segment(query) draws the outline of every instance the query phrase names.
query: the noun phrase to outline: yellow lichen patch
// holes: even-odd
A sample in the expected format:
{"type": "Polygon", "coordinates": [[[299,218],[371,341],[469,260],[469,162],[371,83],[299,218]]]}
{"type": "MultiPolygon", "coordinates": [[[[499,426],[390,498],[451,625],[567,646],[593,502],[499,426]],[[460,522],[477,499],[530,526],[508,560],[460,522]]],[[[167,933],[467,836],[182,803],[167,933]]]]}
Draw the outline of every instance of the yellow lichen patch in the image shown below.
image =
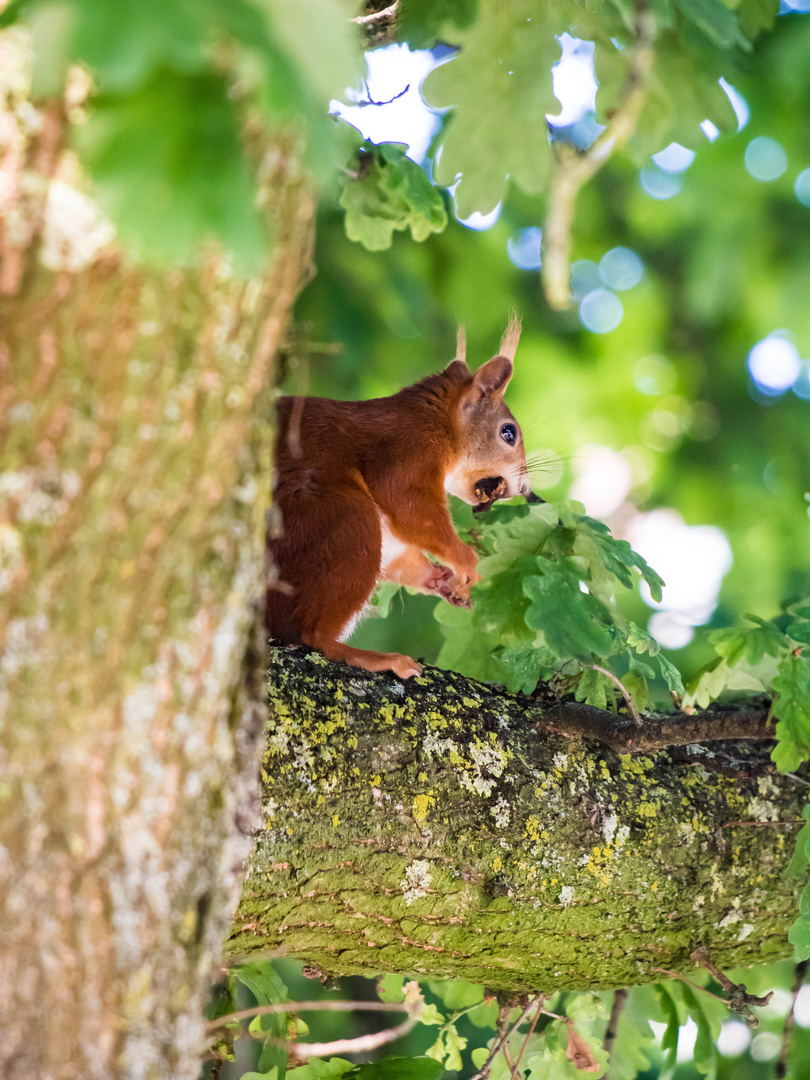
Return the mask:
{"type": "Polygon", "coordinates": [[[436,799],[424,793],[420,793],[413,799],[412,813],[414,820],[421,824],[426,820],[429,810],[435,803],[436,799]]]}

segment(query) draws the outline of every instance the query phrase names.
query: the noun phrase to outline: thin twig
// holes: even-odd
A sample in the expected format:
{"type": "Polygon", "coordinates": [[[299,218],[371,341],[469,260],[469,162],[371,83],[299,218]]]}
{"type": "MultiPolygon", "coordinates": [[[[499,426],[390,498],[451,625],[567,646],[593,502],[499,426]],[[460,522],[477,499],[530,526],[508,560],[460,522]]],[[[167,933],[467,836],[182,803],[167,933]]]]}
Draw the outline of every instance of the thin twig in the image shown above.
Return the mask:
{"type": "Polygon", "coordinates": [[[585,152],[579,152],[573,146],[557,143],[546,220],[542,235],[542,269],[544,293],[549,306],[558,310],[566,310],[570,304],[569,280],[572,224],[577,197],[581,188],[605,163],[614,151],[622,147],[634,132],[647,95],[647,85],[654,57],[652,46],[655,29],[654,19],[645,10],[644,0],[636,0],[636,41],[628,67],[624,100],[613,116],[608,127],[585,152]]]}
{"type": "Polygon", "coordinates": [[[729,1007],[729,1002],[724,998],[691,980],[687,977],[671,970],[658,967],[651,967],[650,970],[667,975],[669,977],[683,982],[695,989],[700,991],[729,1007]]]}
{"type": "MultiPolygon", "coordinates": [[[[496,1037],[487,1059],[479,1072],[473,1075],[470,1080],[484,1080],[488,1077],[492,1067],[492,1063],[503,1046],[519,1028],[533,1008],[544,999],[544,995],[538,993],[524,1008],[515,1024],[510,1027],[508,1031],[504,1031],[496,1037]]],[[[511,1012],[511,1006],[508,1011],[511,1012]]]]}
{"type": "Polygon", "coordinates": [[[727,1003],[728,1008],[743,1016],[748,1027],[754,1029],[759,1026],[759,1020],[751,1011],[749,1006],[763,1007],[769,1003],[773,996],[773,991],[764,996],[750,995],[744,983],[736,984],[729,979],[727,975],[712,962],[704,945],[692,952],[691,959],[706,968],[716,979],[729,995],[727,1003]]]}
{"type": "Polygon", "coordinates": [[[511,1080],[520,1080],[517,1064],[513,1058],[508,1043],[505,1043],[503,1047],[504,1058],[509,1069],[510,1070],[511,1080]]]}
{"type": "Polygon", "coordinates": [[[603,1049],[607,1055],[607,1064],[601,1080],[608,1080],[610,1065],[610,1060],[620,1018],[628,997],[628,989],[617,989],[614,994],[611,1010],[603,1042],[603,1049]]]}
{"type": "Polygon", "coordinates": [[[516,1060],[516,1068],[518,1067],[525,1051],[530,1038],[534,1031],[539,1019],[543,1012],[543,1005],[545,997],[541,996],[535,1016],[526,1035],[522,1044],[516,1060]]]}
{"type": "Polygon", "coordinates": [[[398,0],[395,0],[395,2],[383,9],[364,15],[353,17],[350,21],[359,25],[363,25],[386,18],[395,16],[398,8],[398,0]]]}
{"type": "Polygon", "coordinates": [[[294,1041],[266,1037],[265,1041],[272,1045],[279,1046],[294,1058],[301,1060],[314,1056],[321,1057],[368,1052],[399,1039],[411,1031],[418,1021],[418,1016],[412,1015],[398,1026],[367,1035],[348,1039],[341,1039],[323,1043],[301,1043],[294,1041]]]}
{"type": "Polygon", "coordinates": [[[590,665],[593,670],[602,674],[615,684],[621,693],[627,705],[629,711],[635,723],[640,726],[642,723],[642,719],[631,697],[629,692],[618,678],[608,670],[598,665],[590,665]]]}
{"type": "Polygon", "coordinates": [[[284,1013],[295,1013],[307,1011],[364,1011],[375,1012],[408,1011],[408,1006],[404,1003],[333,1000],[320,1001],[288,1002],[259,1005],[220,1016],[206,1024],[206,1036],[229,1024],[257,1016],[284,1013]]]}
{"type": "Polygon", "coordinates": [[[805,960],[798,963],[795,968],[795,975],[792,996],[791,1006],[784,1023],[780,1053],[775,1066],[775,1080],[784,1080],[787,1073],[787,1056],[790,1044],[790,1037],[795,1019],[795,1008],[798,996],[804,983],[810,961],[805,960]]]}

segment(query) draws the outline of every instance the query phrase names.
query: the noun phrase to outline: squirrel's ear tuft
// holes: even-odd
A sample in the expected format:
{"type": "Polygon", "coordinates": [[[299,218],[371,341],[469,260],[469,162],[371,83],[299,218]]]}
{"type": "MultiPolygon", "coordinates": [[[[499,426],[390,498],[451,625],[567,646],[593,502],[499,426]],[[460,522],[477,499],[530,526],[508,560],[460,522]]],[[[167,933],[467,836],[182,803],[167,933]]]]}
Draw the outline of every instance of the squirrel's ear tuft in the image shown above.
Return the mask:
{"type": "Polygon", "coordinates": [[[471,376],[466,364],[466,332],[463,325],[459,325],[457,335],[456,359],[445,369],[445,373],[455,378],[461,377],[465,379],[471,376]]]}
{"type": "Polygon", "coordinates": [[[473,379],[473,388],[482,397],[489,395],[494,396],[502,396],[513,374],[513,364],[511,359],[499,355],[486,362],[476,372],[473,379]]]}

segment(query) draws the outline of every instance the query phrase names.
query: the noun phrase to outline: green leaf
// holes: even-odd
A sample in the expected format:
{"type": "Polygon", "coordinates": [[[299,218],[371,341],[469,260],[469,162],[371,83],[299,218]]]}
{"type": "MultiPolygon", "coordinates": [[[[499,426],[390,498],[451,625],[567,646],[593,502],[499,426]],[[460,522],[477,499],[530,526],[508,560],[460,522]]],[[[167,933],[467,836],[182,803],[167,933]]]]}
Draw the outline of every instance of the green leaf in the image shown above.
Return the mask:
{"type": "Polygon", "coordinates": [[[552,91],[551,66],[561,55],[555,37],[570,28],[570,9],[551,0],[512,0],[510,4],[484,3],[477,19],[469,28],[455,35],[452,43],[460,46],[460,54],[428,75],[422,90],[430,106],[454,110],[440,136],[441,156],[436,166],[436,181],[448,187],[462,176],[455,195],[461,219],[476,211],[489,213],[503,197],[507,175],[527,194],[537,194],[545,188],[551,157],[546,116],[560,111],[552,91]]]}
{"type": "MultiPolygon", "coordinates": [[[[511,1075],[511,1071],[505,1060],[504,1054],[501,1052],[497,1054],[492,1063],[489,1075],[489,1080],[507,1080],[511,1075]]],[[[489,1055],[489,1051],[492,1040],[491,1039],[487,1047],[480,1047],[472,1050],[471,1055],[472,1060],[477,1069],[481,1070],[489,1055]]]]}
{"type": "MultiPolygon", "coordinates": [[[[310,88],[314,97],[324,109],[331,99],[342,96],[346,87],[359,82],[358,43],[357,29],[351,22],[343,5],[335,0],[295,0],[294,4],[286,0],[261,0],[261,6],[268,12],[274,36],[283,51],[295,65],[304,84],[310,88]]],[[[233,0],[221,0],[227,5],[233,0]]]]}
{"type": "Polygon", "coordinates": [[[543,633],[547,645],[562,658],[576,657],[588,660],[605,656],[612,651],[613,641],[604,623],[609,621],[608,612],[600,602],[580,589],[580,577],[569,564],[544,564],[542,574],[526,578],[523,583],[523,591],[532,602],[525,615],[527,626],[543,633]]]}
{"type": "Polygon", "coordinates": [[[797,963],[805,960],[810,959],[810,918],[801,916],[791,925],[788,935],[788,940],[794,947],[794,959],[797,963]]]}
{"type": "Polygon", "coordinates": [[[403,987],[407,977],[399,974],[385,973],[378,981],[376,989],[379,997],[383,1002],[392,1003],[399,1003],[403,1001],[405,996],[403,987]]]}
{"type": "Polygon", "coordinates": [[[779,696],[774,703],[773,714],[778,720],[776,727],[776,736],[779,741],[772,754],[772,758],[782,772],[794,771],[810,754],[810,663],[803,656],[796,656],[791,653],[780,661],[777,675],[773,681],[773,687],[779,696]]]}
{"type": "Polygon", "coordinates": [[[803,878],[810,862],[810,803],[803,808],[804,824],[796,837],[794,853],[787,870],[787,876],[797,878],[803,878]]]}
{"type": "Polygon", "coordinates": [[[436,662],[438,666],[486,681],[500,681],[503,677],[503,670],[494,656],[494,651],[500,644],[497,634],[489,635],[482,633],[470,611],[444,603],[435,605],[434,616],[442,628],[445,639],[436,662]]]}
{"type": "Polygon", "coordinates": [[[433,994],[439,997],[447,1009],[452,1012],[464,1009],[483,1001],[484,993],[483,986],[459,980],[438,981],[432,980],[427,984],[433,994]]]}
{"type": "Polygon", "coordinates": [[[810,621],[804,621],[793,622],[786,627],[786,634],[798,642],[805,644],[810,644],[810,621]]]}
{"type": "Polygon", "coordinates": [[[488,1002],[484,1002],[466,1015],[470,1021],[475,1027],[482,1028],[495,1028],[497,1023],[498,1011],[498,1005],[497,1001],[492,1001],[488,1002]]]}
{"type": "Polygon", "coordinates": [[[359,242],[369,251],[385,250],[391,246],[393,233],[409,228],[414,241],[424,241],[431,233],[442,231],[448,221],[441,192],[432,185],[422,169],[409,158],[402,147],[391,143],[377,145],[365,143],[358,152],[358,168],[350,175],[344,175],[339,203],[346,211],[346,232],[349,239],[359,242]]]}
{"type": "Polygon", "coordinates": [[[416,1056],[412,1057],[388,1057],[376,1062],[360,1065],[343,1075],[349,1080],[438,1080],[444,1071],[441,1063],[427,1056],[416,1056]]]}
{"type": "Polygon", "coordinates": [[[354,1067],[353,1063],[346,1060],[335,1057],[326,1060],[312,1057],[306,1063],[287,1072],[287,1080],[333,1080],[354,1067]]]}
{"type": "Polygon", "coordinates": [[[493,656],[493,660],[501,672],[500,679],[511,693],[531,694],[537,687],[539,681],[550,676],[558,665],[558,659],[547,649],[529,646],[498,649],[493,656]]]}
{"type": "Polygon", "coordinates": [[[777,657],[783,654],[788,645],[785,635],[774,623],[749,614],[744,616],[747,621],[756,624],[753,628],[745,626],[716,630],[709,634],[709,640],[714,646],[717,653],[728,661],[729,666],[734,666],[744,662],[754,667],[760,663],[765,656],[777,657]]]}
{"type": "Polygon", "coordinates": [[[420,1022],[426,1026],[438,1026],[445,1023],[445,1017],[439,1011],[435,1004],[424,1004],[420,1018],[420,1022]]]}
{"type": "MultiPolygon", "coordinates": [[[[275,970],[270,961],[258,962],[241,964],[233,970],[233,976],[250,990],[259,1005],[272,1004],[278,1004],[288,1000],[288,991],[286,985],[275,970]]],[[[276,1016],[269,1015],[266,1019],[277,1019],[283,1013],[276,1016]]],[[[294,1003],[291,1003],[291,1012],[294,1011],[294,1003]]]]}
{"type": "Polygon", "coordinates": [[[428,1056],[443,1064],[444,1069],[450,1071],[459,1071],[462,1067],[461,1051],[466,1048],[468,1040],[460,1035],[454,1025],[449,1024],[440,1034],[436,1042],[425,1052],[428,1056]]]}
{"type": "Polygon", "coordinates": [[[211,6],[191,0],[118,0],[113,4],[89,0],[75,0],[76,15],[72,43],[75,56],[89,65],[101,93],[128,93],[144,86],[162,69],[170,69],[174,72],[199,73],[206,67],[210,37],[214,29],[211,6]]]}
{"type": "Polygon", "coordinates": [[[685,17],[701,30],[709,39],[722,48],[738,47],[745,52],[752,52],[751,42],[741,33],[736,15],[719,0],[674,0],[675,4],[685,17]]]}
{"type": "Polygon", "coordinates": [[[385,618],[389,615],[392,603],[399,592],[400,587],[397,583],[384,581],[378,584],[370,602],[368,615],[371,617],[385,618]]]}
{"type": "Polygon", "coordinates": [[[608,708],[608,698],[613,703],[615,686],[606,676],[592,668],[585,668],[580,676],[575,689],[575,699],[602,710],[608,708]]]}
{"type": "Polygon", "coordinates": [[[466,29],[472,25],[478,12],[479,0],[401,0],[400,7],[401,11],[400,22],[397,39],[408,43],[412,49],[432,48],[440,40],[452,40],[453,31],[457,29],[466,29]]]}
{"type": "Polygon", "coordinates": [[[659,653],[656,658],[663,678],[666,683],[668,689],[682,698],[685,692],[684,684],[680,673],[670,661],[666,657],[659,653]]]}
{"type": "MultiPolygon", "coordinates": [[[[525,613],[529,603],[522,590],[523,579],[537,572],[537,555],[520,555],[509,566],[493,576],[485,578],[474,591],[474,618],[478,627],[486,632],[495,631],[506,646],[522,646],[534,639],[525,621],[525,613]]],[[[478,572],[489,575],[492,564],[489,560],[482,560],[478,572]]]]}
{"type": "Polygon", "coordinates": [[[631,546],[627,541],[614,538],[605,524],[583,515],[578,520],[581,529],[597,548],[606,569],[628,588],[633,588],[634,582],[629,570],[637,569],[648,586],[652,597],[656,601],[660,603],[664,581],[631,546]]]}
{"type": "Polygon", "coordinates": [[[780,0],[742,0],[737,9],[737,15],[741,32],[751,41],[755,41],[763,31],[772,30],[780,9],[780,0]]]}
{"type": "Polygon", "coordinates": [[[702,1001],[687,984],[683,983],[681,987],[681,992],[689,1013],[697,1026],[697,1034],[693,1052],[693,1059],[695,1066],[699,1072],[712,1078],[716,1077],[717,1065],[717,1056],[715,1042],[720,1030],[720,1023],[716,1025],[717,1029],[714,1033],[710,1022],[703,1007],[702,1001]]]}
{"type": "Polygon", "coordinates": [[[722,659],[718,659],[709,663],[699,672],[697,676],[687,684],[684,704],[688,706],[695,705],[701,708],[707,708],[710,703],[718,698],[725,688],[729,673],[728,662],[722,659]]]}
{"type": "MultiPolygon", "coordinates": [[[[251,991],[259,1005],[280,1003],[288,1000],[287,987],[273,967],[271,961],[258,961],[241,965],[233,971],[234,977],[251,991]]],[[[275,1080],[285,1080],[287,1053],[280,1047],[265,1043],[260,1054],[257,1066],[260,1075],[266,1076],[276,1070],[275,1080]]],[[[287,1014],[266,1014],[253,1017],[249,1025],[249,1032],[256,1037],[269,1034],[275,1037],[282,1037],[286,1034],[287,1014]]],[[[290,1012],[294,1012],[294,1003],[290,1002],[290,1012]]]]}
{"type": "Polygon", "coordinates": [[[655,988],[667,1027],[662,1037],[661,1048],[665,1058],[662,1078],[671,1076],[677,1064],[677,1050],[680,1022],[677,1007],[668,989],[663,984],[657,984],[655,988]]]}
{"type": "Polygon", "coordinates": [[[267,236],[254,207],[255,186],[242,152],[238,120],[230,101],[226,79],[213,74],[183,75],[164,70],[133,96],[100,95],[96,100],[87,125],[76,134],[79,147],[93,174],[96,193],[102,207],[115,222],[125,242],[141,256],[182,261],[192,257],[206,237],[215,238],[236,255],[243,269],[255,268],[267,249],[267,236]]]}
{"type": "Polygon", "coordinates": [[[655,1037],[650,1027],[646,1011],[637,1001],[635,988],[630,990],[627,1000],[620,1016],[610,1057],[609,1080],[634,1080],[639,1073],[645,1072],[650,1068],[651,1050],[655,1043],[655,1037]]]}
{"type": "Polygon", "coordinates": [[[628,645],[640,653],[648,652],[652,656],[657,656],[660,650],[660,646],[656,639],[633,622],[628,622],[628,629],[626,635],[626,640],[628,645]]]}

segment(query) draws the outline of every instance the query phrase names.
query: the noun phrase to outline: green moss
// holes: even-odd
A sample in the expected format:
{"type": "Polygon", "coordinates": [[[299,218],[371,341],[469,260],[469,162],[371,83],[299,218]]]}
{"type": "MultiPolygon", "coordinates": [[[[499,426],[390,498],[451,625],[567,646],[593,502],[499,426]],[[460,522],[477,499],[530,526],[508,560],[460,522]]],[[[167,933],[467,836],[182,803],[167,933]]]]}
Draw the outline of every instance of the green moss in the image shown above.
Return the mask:
{"type": "Polygon", "coordinates": [[[536,732],[537,705],[447,673],[428,670],[404,687],[394,677],[355,672],[291,650],[279,652],[269,677],[268,754],[265,759],[267,828],[257,843],[228,950],[235,954],[258,948],[278,948],[334,973],[368,973],[385,969],[478,980],[505,989],[624,985],[655,978],[654,967],[690,970],[689,953],[702,942],[718,963],[738,965],[790,954],[785,935],[795,907],[795,889],[784,873],[802,797],[795,786],[775,777],[774,788],[674,764],[667,754],[619,757],[600,745],[536,732]],[[747,828],[752,808],[763,814],[763,802],[779,807],[781,827],[747,828]]]}

